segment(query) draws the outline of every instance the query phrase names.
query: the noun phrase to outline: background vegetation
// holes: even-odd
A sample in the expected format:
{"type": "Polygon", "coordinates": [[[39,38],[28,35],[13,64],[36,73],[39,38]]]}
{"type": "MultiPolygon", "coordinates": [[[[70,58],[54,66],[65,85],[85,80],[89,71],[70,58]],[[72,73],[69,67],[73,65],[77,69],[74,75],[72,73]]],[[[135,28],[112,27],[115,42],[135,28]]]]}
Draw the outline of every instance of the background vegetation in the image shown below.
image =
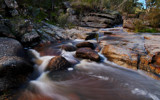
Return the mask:
{"type": "MultiPolygon", "coordinates": [[[[63,27],[66,27],[66,24],[71,24],[67,22],[68,17],[69,19],[69,15],[67,12],[67,8],[65,8],[64,3],[65,1],[70,2],[71,6],[75,12],[75,14],[79,16],[80,17],[88,13],[89,12],[106,12],[109,10],[113,10],[119,11],[122,15],[127,16],[130,14],[135,14],[136,16],[139,20],[135,20],[134,25],[135,23],[135,31],[141,31],[150,30],[149,26],[150,27],[152,27],[154,31],[155,30],[160,27],[160,0],[145,0],[146,4],[146,9],[144,9],[144,6],[136,0],[15,0],[18,2],[20,15],[22,17],[34,20],[35,22],[39,22],[44,20],[49,23],[52,24],[57,24],[63,27]],[[24,15],[24,9],[28,11],[24,15]],[[21,10],[22,8],[22,12],[21,10]]],[[[2,0],[0,2],[0,4],[2,4],[2,0]]],[[[0,10],[1,12],[1,8],[0,10]]]]}

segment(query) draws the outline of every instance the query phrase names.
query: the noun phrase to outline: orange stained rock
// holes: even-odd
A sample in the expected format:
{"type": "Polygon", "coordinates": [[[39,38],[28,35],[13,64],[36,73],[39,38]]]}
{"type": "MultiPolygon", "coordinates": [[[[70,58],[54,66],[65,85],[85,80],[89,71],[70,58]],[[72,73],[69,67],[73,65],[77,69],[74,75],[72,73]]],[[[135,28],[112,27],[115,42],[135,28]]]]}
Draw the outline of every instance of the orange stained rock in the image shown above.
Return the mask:
{"type": "Polygon", "coordinates": [[[160,74],[160,68],[158,66],[155,71],[155,73],[160,74]]]}

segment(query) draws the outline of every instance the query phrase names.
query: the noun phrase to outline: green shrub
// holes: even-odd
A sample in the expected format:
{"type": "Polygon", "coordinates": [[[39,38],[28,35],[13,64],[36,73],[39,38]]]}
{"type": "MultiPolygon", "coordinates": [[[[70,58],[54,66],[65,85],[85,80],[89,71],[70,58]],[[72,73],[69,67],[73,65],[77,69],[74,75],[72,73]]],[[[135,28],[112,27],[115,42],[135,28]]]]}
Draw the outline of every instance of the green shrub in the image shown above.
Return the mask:
{"type": "Polygon", "coordinates": [[[133,25],[134,23],[135,29],[134,28],[135,32],[139,32],[139,31],[144,29],[145,27],[145,25],[144,25],[142,20],[138,19],[135,19],[133,25]]]}
{"type": "Polygon", "coordinates": [[[144,28],[144,29],[137,31],[140,32],[147,32],[152,33],[156,33],[160,32],[160,31],[156,30],[158,29],[153,28],[149,29],[151,28],[144,28]]]}
{"type": "Polygon", "coordinates": [[[146,14],[148,22],[150,23],[151,27],[157,28],[160,27],[160,8],[153,8],[146,14]]]}
{"type": "Polygon", "coordinates": [[[65,13],[61,13],[57,19],[57,21],[60,27],[65,27],[67,25],[68,21],[68,16],[70,16],[66,13],[65,15],[65,13]]]}

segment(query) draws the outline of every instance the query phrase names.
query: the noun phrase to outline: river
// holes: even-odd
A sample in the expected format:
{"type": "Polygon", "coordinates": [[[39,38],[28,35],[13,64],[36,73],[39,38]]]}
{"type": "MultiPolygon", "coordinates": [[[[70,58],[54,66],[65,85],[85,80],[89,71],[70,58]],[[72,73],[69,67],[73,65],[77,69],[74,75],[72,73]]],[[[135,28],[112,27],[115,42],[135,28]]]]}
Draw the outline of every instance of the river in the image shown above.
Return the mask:
{"type": "MultiPolygon", "coordinates": [[[[40,56],[39,52],[33,49],[29,50],[34,54],[35,58],[32,60],[36,62],[40,60],[43,63],[39,64],[35,63],[35,72],[33,76],[37,77],[35,78],[34,78],[22,89],[17,93],[16,99],[19,100],[160,100],[160,84],[159,80],[156,80],[149,77],[142,72],[144,71],[136,71],[119,66],[109,61],[99,52],[99,54],[102,58],[101,62],[96,62],[88,60],[83,59],[79,59],[75,57],[75,52],[69,52],[62,50],[58,48],[57,47],[63,44],[69,44],[74,45],[77,43],[84,41],[85,40],[73,40],[75,41],[62,42],[64,43],[51,44],[48,46],[44,46],[46,47],[41,50],[45,50],[42,52],[48,52],[47,50],[51,48],[53,48],[54,53],[58,55],[62,55],[64,57],[69,61],[75,63],[75,65],[69,68],[65,71],[44,71],[45,68],[53,56],[45,55],[47,56],[40,56]]],[[[92,42],[96,42],[96,40],[92,40],[92,42]]]]}

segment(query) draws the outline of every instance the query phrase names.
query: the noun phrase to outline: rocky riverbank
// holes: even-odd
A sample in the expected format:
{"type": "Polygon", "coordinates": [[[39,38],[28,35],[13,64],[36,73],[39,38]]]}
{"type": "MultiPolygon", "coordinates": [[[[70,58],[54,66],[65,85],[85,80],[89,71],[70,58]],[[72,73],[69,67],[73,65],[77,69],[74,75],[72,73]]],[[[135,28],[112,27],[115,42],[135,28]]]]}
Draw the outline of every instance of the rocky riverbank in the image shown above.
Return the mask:
{"type": "Polygon", "coordinates": [[[12,17],[7,18],[0,15],[0,90],[2,97],[5,93],[5,91],[13,90],[17,89],[29,81],[30,77],[34,70],[34,64],[42,64],[42,61],[38,59],[38,60],[33,61],[34,56],[28,53],[30,47],[31,48],[36,50],[40,53],[39,57],[48,56],[53,56],[48,59],[49,63],[46,69],[42,70],[57,71],[66,70],[66,69],[80,62],[79,61],[67,59],[61,55],[62,50],[68,51],[75,52],[75,57],[79,59],[88,59],[92,61],[99,62],[103,60],[99,53],[101,53],[106,56],[108,60],[113,62],[121,66],[133,69],[140,69],[159,75],[160,73],[160,48],[159,41],[160,35],[158,32],[157,34],[143,33],[140,34],[128,32],[121,27],[115,28],[110,28],[114,26],[122,23],[122,16],[117,12],[113,11],[109,11],[97,12],[86,14],[80,19],[79,16],[70,12],[74,12],[70,5],[69,6],[64,2],[65,8],[70,17],[67,18],[76,18],[70,21],[71,23],[76,22],[76,27],[69,29],[65,29],[48,23],[44,21],[36,22],[31,19],[22,18],[19,14],[20,10],[16,1],[14,0],[4,0],[5,2],[3,3],[4,7],[3,10],[12,17]],[[54,47],[50,46],[53,44],[61,44],[66,41],[72,41],[76,39],[83,39],[83,42],[79,43],[75,43],[72,45],[67,44],[54,47]]]}
{"type": "MultiPolygon", "coordinates": [[[[119,65],[134,69],[140,69],[157,74],[158,75],[160,74],[159,63],[159,53],[160,49],[159,40],[159,33],[155,34],[147,33],[143,33],[139,34],[133,33],[125,32],[123,28],[119,28],[115,29],[114,28],[112,29],[108,29],[107,32],[113,33],[111,34],[106,34],[106,36],[102,38],[101,43],[104,47],[102,51],[102,55],[103,53],[110,61],[114,62],[119,65]]],[[[104,33],[106,32],[105,30],[104,33]]]]}

